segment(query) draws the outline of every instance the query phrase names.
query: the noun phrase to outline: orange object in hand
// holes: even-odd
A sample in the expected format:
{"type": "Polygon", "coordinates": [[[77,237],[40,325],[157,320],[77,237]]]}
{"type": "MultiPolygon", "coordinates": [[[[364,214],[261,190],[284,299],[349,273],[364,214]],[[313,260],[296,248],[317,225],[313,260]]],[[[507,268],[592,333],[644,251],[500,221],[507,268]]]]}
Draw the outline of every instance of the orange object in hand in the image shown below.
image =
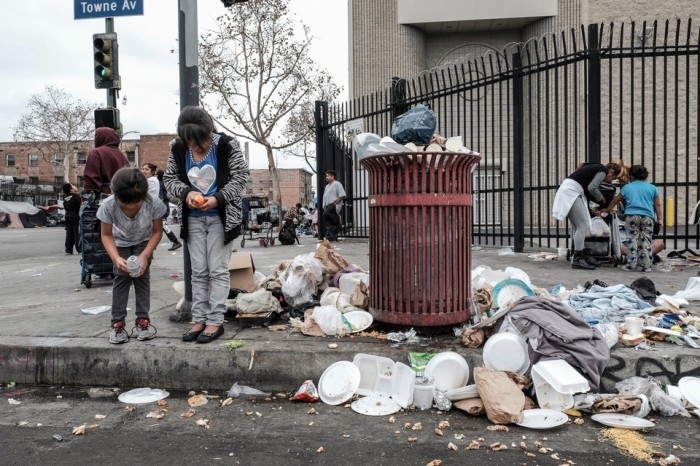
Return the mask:
{"type": "Polygon", "coordinates": [[[195,206],[197,207],[201,207],[205,202],[205,200],[201,193],[196,193],[193,197],[192,201],[195,206]]]}

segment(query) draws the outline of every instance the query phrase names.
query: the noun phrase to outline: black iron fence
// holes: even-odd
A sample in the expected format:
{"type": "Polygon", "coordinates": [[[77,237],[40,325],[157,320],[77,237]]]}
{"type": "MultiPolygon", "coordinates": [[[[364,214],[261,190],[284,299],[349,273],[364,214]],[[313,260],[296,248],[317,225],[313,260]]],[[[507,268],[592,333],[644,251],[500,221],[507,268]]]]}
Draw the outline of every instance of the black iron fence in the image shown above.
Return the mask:
{"type": "Polygon", "coordinates": [[[343,213],[345,237],[368,237],[367,176],[352,151],[352,138],[359,130],[389,137],[394,117],[417,104],[430,105],[438,119],[437,133],[445,137],[462,136],[465,146],[480,153],[483,158],[473,174],[474,198],[473,221],[474,243],[489,245],[513,245],[518,252],[527,247],[553,247],[565,245],[569,226],[551,218],[551,204],[559,184],[581,162],[605,162],[622,159],[629,165],[642,163],[650,170],[650,181],[661,188],[666,224],[663,234],[669,248],[696,247],[700,244],[700,228],[687,220],[698,198],[700,159],[700,128],[698,121],[700,91],[698,29],[690,20],[618,24],[594,24],[519,44],[426,72],[407,80],[395,78],[390,88],[343,104],[316,103],[318,187],[325,186],[324,171],[334,169],[349,196],[343,213]]]}

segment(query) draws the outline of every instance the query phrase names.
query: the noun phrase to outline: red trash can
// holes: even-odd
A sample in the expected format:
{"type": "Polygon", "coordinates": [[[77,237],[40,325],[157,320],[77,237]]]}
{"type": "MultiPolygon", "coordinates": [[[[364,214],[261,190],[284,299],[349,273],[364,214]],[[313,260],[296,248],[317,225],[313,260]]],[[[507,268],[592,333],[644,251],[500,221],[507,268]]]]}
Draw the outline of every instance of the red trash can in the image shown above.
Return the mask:
{"type": "Polygon", "coordinates": [[[370,311],[378,322],[416,326],[434,326],[451,325],[468,321],[470,317],[469,303],[471,275],[472,211],[471,173],[481,158],[476,155],[444,151],[440,152],[409,152],[371,155],[362,159],[361,163],[369,172],[370,256],[371,287],[370,292],[370,311]]]}

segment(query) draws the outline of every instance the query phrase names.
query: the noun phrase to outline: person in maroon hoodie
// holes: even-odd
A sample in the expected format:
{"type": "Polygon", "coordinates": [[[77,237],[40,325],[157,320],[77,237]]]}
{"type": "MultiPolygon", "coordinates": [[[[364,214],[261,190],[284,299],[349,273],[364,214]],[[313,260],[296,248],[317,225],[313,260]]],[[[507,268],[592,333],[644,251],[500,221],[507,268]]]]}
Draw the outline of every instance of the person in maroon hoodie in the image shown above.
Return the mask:
{"type": "Polygon", "coordinates": [[[110,185],[112,177],[121,168],[129,166],[129,162],[125,154],[119,149],[120,137],[114,129],[106,127],[101,127],[96,129],[95,134],[95,148],[89,152],[86,162],[83,174],[83,193],[90,192],[94,192],[96,200],[100,198],[100,194],[112,194],[110,185]]]}

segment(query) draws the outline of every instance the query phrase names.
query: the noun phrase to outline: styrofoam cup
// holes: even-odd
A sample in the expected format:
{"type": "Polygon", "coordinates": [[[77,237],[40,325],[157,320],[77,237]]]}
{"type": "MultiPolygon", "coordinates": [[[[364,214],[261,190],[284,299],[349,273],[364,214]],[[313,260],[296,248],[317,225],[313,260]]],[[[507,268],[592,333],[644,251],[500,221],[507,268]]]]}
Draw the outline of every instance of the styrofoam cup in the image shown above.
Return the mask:
{"type": "Polygon", "coordinates": [[[418,409],[424,410],[429,409],[432,407],[434,395],[434,384],[432,381],[428,383],[421,383],[417,378],[414,388],[413,401],[413,405],[418,409]]]}
{"type": "Polygon", "coordinates": [[[643,325],[644,323],[644,319],[640,317],[633,317],[627,316],[629,317],[625,317],[625,327],[627,330],[627,334],[634,337],[642,334],[643,325]]]}

